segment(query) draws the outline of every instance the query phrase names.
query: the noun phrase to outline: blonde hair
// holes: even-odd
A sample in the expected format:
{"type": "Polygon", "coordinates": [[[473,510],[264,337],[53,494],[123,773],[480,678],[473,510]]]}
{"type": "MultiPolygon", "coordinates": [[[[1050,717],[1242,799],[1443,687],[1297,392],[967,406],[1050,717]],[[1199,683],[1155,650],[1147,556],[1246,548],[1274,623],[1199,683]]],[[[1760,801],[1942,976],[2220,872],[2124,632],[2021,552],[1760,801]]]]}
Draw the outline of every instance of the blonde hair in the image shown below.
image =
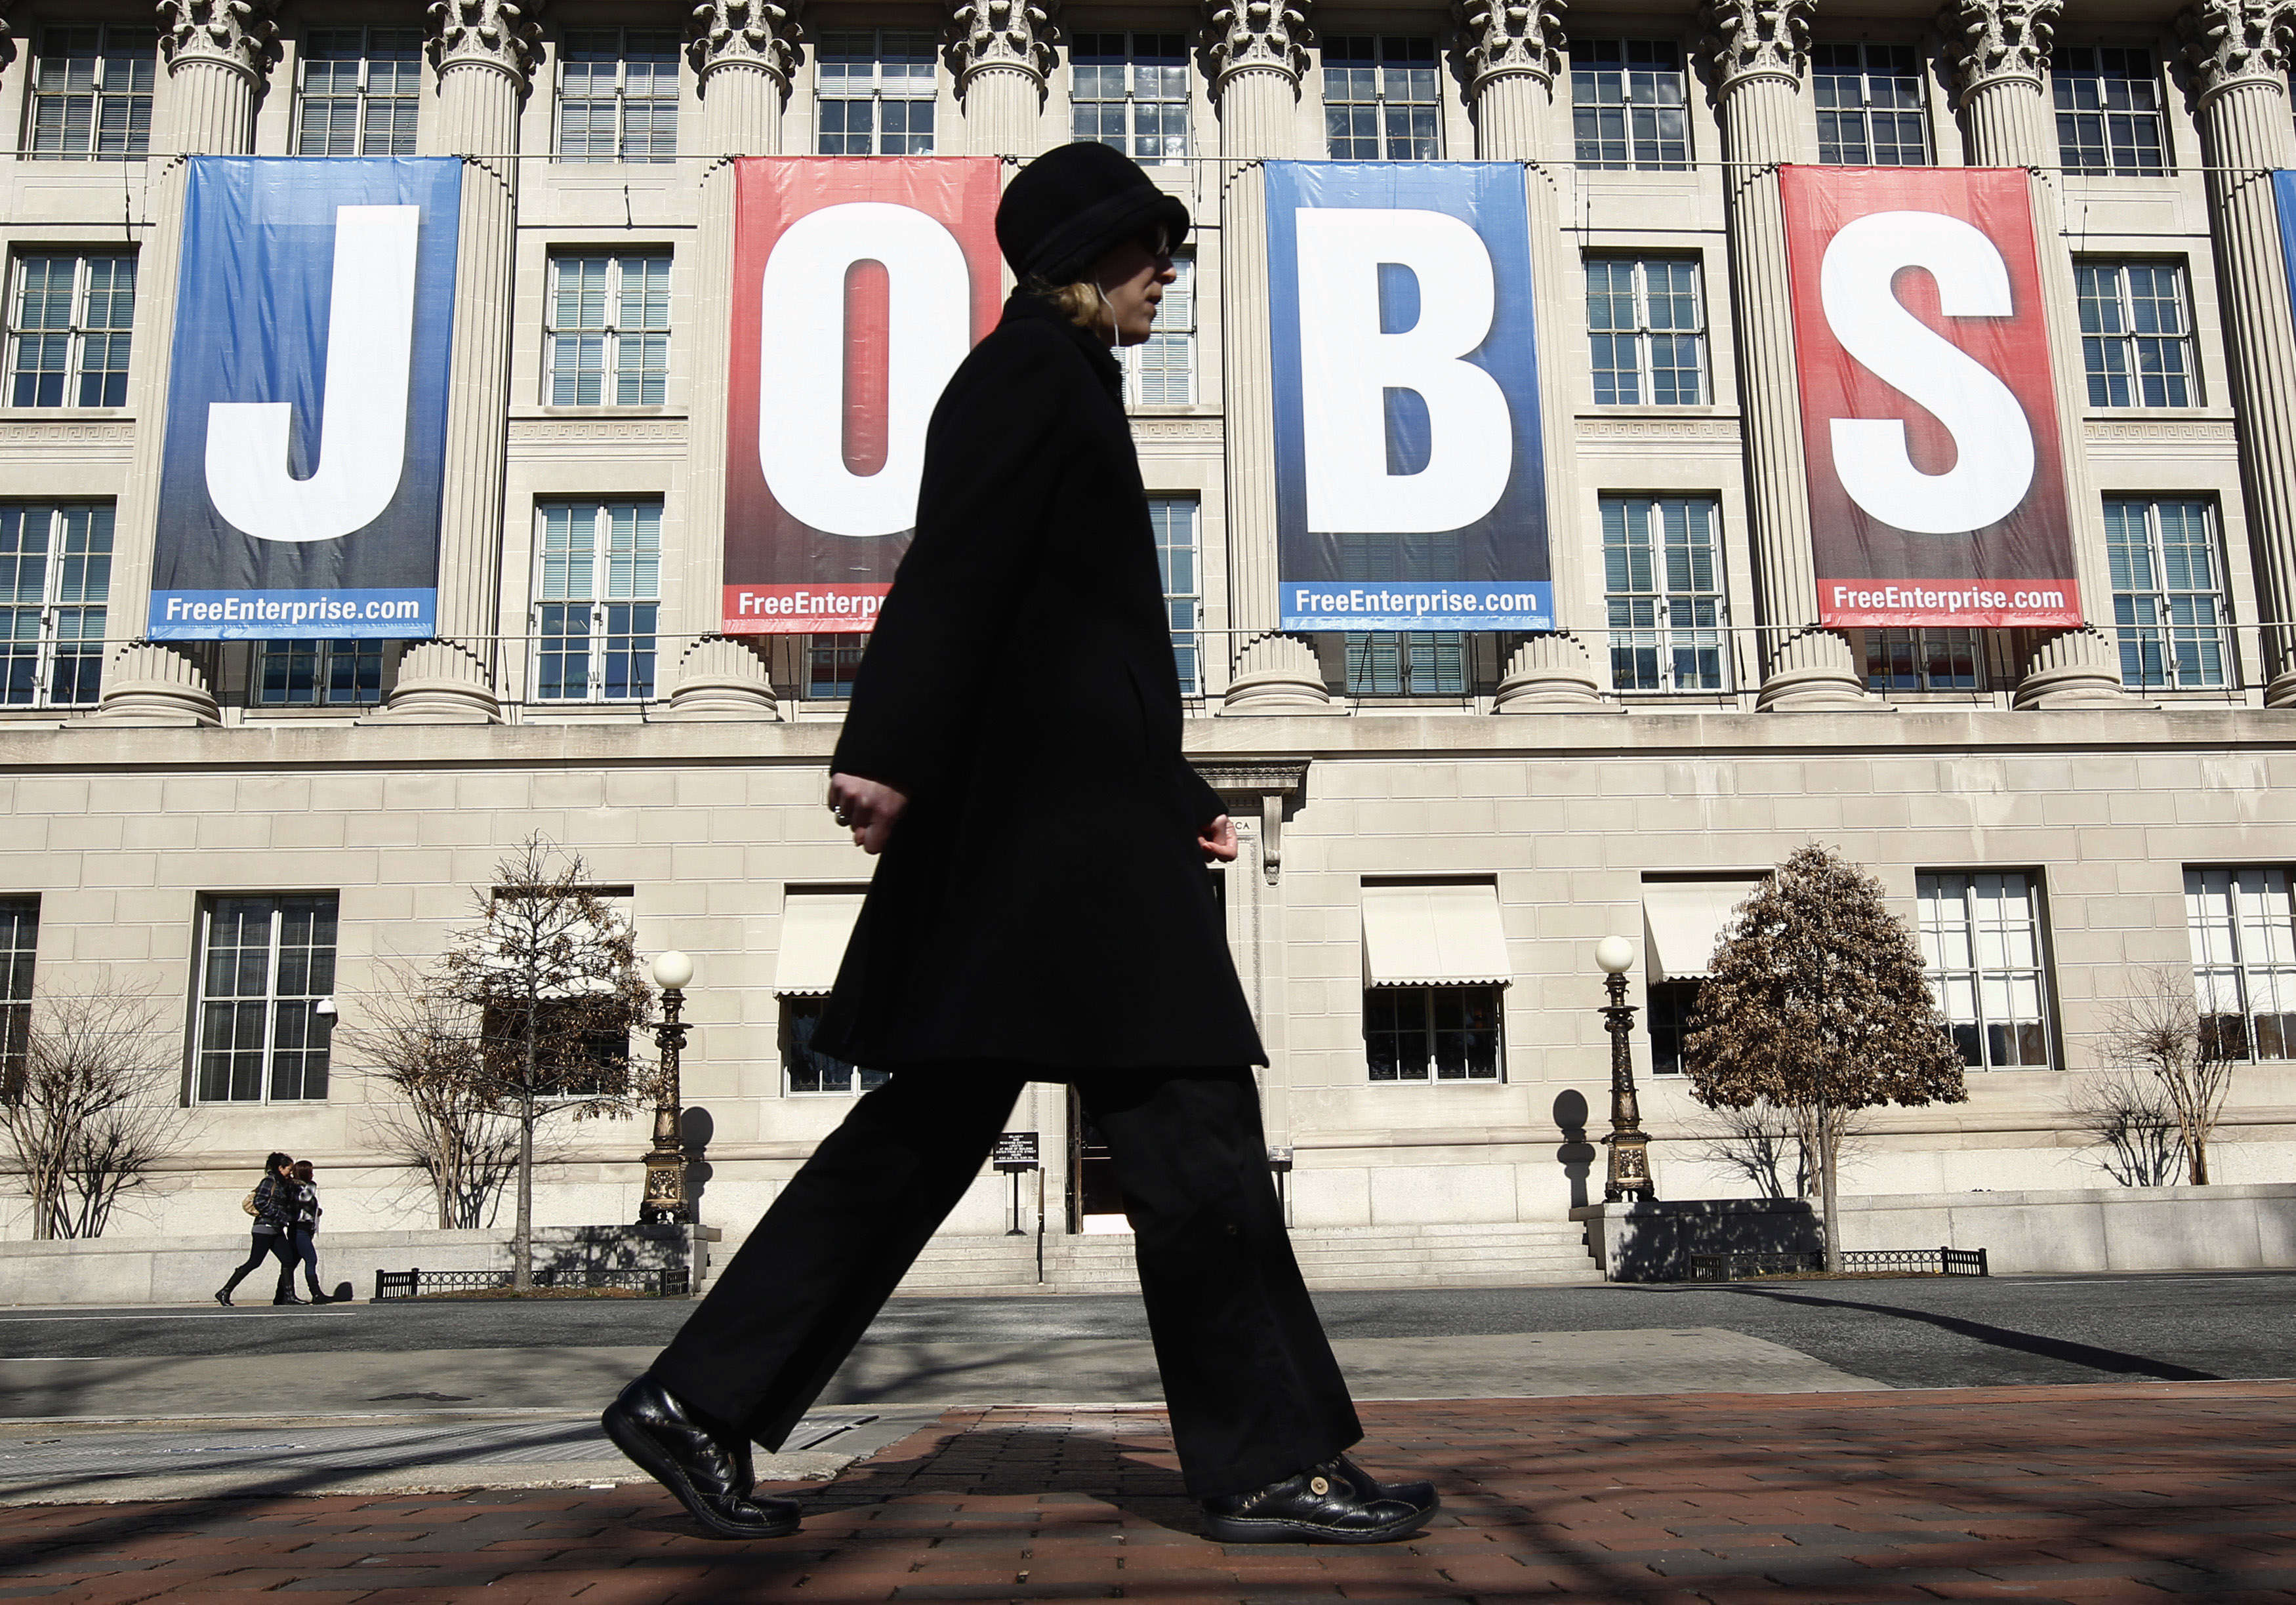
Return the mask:
{"type": "Polygon", "coordinates": [[[1040,277],[1032,275],[1023,287],[1029,293],[1046,300],[1076,326],[1089,331],[1098,331],[1105,322],[1112,322],[1106,299],[1097,284],[1086,278],[1059,285],[1051,284],[1040,277]]]}

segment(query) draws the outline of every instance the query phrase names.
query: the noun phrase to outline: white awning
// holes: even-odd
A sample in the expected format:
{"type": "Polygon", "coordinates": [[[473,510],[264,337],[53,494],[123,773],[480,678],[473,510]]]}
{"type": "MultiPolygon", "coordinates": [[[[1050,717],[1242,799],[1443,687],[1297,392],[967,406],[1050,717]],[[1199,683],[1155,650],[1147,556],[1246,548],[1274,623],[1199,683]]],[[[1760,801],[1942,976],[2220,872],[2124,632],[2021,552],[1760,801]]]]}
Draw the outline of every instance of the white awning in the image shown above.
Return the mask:
{"type": "Polygon", "coordinates": [[[1373,987],[1435,986],[1511,983],[1512,969],[1502,929],[1497,892],[1493,885],[1372,886],[1362,888],[1362,913],[1365,985],[1373,987]]]}
{"type": "Polygon", "coordinates": [[[1760,878],[1649,881],[1643,888],[1647,943],[1648,979],[1652,981],[1694,979],[1706,974],[1713,953],[1735,906],[1764,883],[1760,878]]]}
{"type": "Polygon", "coordinates": [[[865,896],[857,892],[792,892],[785,900],[775,990],[777,995],[821,995],[832,988],[865,896]]]}

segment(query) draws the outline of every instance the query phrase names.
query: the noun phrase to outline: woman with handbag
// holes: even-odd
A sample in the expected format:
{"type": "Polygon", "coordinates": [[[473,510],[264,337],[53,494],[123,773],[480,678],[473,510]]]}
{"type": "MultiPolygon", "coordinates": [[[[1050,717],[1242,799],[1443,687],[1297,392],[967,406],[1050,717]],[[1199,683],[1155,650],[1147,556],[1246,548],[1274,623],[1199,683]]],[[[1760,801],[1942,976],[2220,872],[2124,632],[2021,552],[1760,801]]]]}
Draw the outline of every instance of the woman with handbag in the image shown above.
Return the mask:
{"type": "Polygon", "coordinates": [[[254,1217],[250,1256],[215,1295],[217,1304],[232,1307],[231,1291],[268,1256],[275,1256],[281,1263],[274,1305],[301,1305],[291,1290],[294,1263],[293,1232],[297,1214],[297,1194],[291,1157],[275,1151],[267,1157],[264,1176],[243,1201],[242,1208],[254,1217]]]}

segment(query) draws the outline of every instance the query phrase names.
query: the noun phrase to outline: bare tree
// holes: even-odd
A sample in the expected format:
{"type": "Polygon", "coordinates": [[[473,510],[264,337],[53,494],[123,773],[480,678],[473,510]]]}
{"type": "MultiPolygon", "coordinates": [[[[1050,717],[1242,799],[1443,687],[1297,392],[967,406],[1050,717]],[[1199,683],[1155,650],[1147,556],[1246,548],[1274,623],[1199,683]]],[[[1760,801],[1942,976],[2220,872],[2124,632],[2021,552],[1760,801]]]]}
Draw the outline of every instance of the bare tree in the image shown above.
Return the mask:
{"type": "Polygon", "coordinates": [[[444,1231],[492,1226],[504,1190],[517,1173],[519,1130],[501,1108],[481,1069],[479,1013],[445,992],[434,979],[397,970],[385,975],[383,986],[361,1003],[362,1023],[338,1033],[372,1075],[400,1095],[373,1106],[381,1144],[402,1155],[422,1173],[432,1196],[438,1225],[444,1231]]]}
{"type": "Polygon", "coordinates": [[[1720,1107],[1712,1128],[1692,1134],[1702,1141],[1690,1158],[1750,1181],[1767,1199],[1807,1199],[1819,1192],[1817,1157],[1830,1143],[1840,1168],[1853,1165],[1860,1150],[1857,1110],[1820,1107],[1781,1108],[1759,1099],[1744,1108],[1720,1107]],[[1831,1128],[1820,1131],[1821,1121],[1831,1128]]]}
{"type": "Polygon", "coordinates": [[[1685,1068],[1695,1096],[1710,1109],[1746,1109],[1759,1101],[1804,1113],[1803,1131],[1816,1155],[1829,1267],[1839,1266],[1837,1185],[1842,1141],[1856,1111],[1886,1103],[1914,1106],[1966,1099],[1964,1067],[1946,1032],[1911,931],[1886,910],[1879,884],[1829,848],[1810,845],[1796,851],[1735,911],[1730,929],[1713,954],[1685,1044],[1685,1068]]]}
{"type": "Polygon", "coordinates": [[[31,1206],[32,1236],[38,1241],[100,1236],[123,1197],[146,1187],[158,1166],[180,1147],[184,1115],[168,1094],[176,1075],[173,1047],[159,1028],[160,1009],[150,995],[105,978],[86,989],[46,995],[36,1003],[23,1036],[21,1058],[0,1085],[0,1138],[31,1206]]]}
{"type": "Polygon", "coordinates": [[[2092,1139],[2086,1153],[2119,1184],[2133,1188],[2171,1184],[2187,1159],[2173,1110],[2159,1084],[2144,1073],[2124,1065],[2079,1078],[2070,1088],[2062,1106],[2070,1128],[2092,1139]]]}
{"type": "Polygon", "coordinates": [[[517,1141],[513,1288],[531,1287],[535,1129],[547,1117],[627,1117],[652,1084],[630,1053],[630,1034],[647,1016],[652,995],[636,962],[633,934],[627,921],[595,891],[580,855],[563,853],[537,834],[496,866],[496,885],[477,896],[478,923],[460,934],[438,962],[436,994],[477,1019],[477,1049],[468,1066],[472,1097],[516,1123],[517,1141]]]}
{"type": "Polygon", "coordinates": [[[2240,1015],[2201,1015],[2188,972],[2170,966],[2149,970],[2136,992],[2107,1008],[2098,1039],[2099,1058],[2145,1079],[2166,1105],[2184,1152],[2191,1185],[2208,1184],[2208,1142],[2221,1115],[2236,1066],[2246,1055],[2244,1023],[2240,1015]]]}

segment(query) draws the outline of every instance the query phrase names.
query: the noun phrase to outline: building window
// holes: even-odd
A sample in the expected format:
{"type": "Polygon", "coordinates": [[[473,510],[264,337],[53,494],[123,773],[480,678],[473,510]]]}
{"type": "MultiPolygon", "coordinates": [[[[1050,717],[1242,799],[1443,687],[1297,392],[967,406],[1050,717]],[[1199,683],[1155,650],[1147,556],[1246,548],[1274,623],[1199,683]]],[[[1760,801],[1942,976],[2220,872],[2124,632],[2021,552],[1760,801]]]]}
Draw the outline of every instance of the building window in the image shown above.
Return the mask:
{"type": "Polygon", "coordinates": [[[1343,638],[1347,693],[1357,697],[1466,695],[1466,635],[1460,632],[1348,632],[1343,638]]]}
{"type": "Polygon", "coordinates": [[[1078,34],[1071,51],[1072,139],[1107,143],[1143,163],[1185,160],[1188,155],[1191,71],[1185,34],[1096,32],[1078,34]]]}
{"type": "Polygon", "coordinates": [[[110,505],[0,504],[0,700],[9,706],[88,707],[99,700],[113,535],[113,510],[110,505]]]}
{"type": "Polygon", "coordinates": [[[1333,36],[1324,40],[1322,81],[1327,127],[1327,154],[1333,160],[1434,160],[1441,155],[1436,47],[1432,38],[1385,36],[1333,36]]]}
{"type": "Polygon", "coordinates": [[[317,1101],[326,1098],[332,1018],[318,1013],[316,1005],[333,993],[338,897],[328,893],[284,897],[212,897],[204,908],[198,1006],[196,1097],[202,1103],[317,1101]]]}
{"type": "Polygon", "coordinates": [[[1922,872],[1916,876],[1921,940],[1928,978],[1965,1065],[1978,1069],[2047,1068],[2050,1059],[2038,897],[2030,877],[2022,872],[1922,872]]]}
{"type": "Polygon", "coordinates": [[[40,902],[37,897],[0,897],[0,1097],[13,1098],[20,1094],[27,1069],[40,902]]]}
{"type": "Polygon", "coordinates": [[[2085,261],[2075,263],[2080,323],[2089,405],[2095,408],[2185,407],[2198,403],[2188,303],[2182,265],[2085,261]]]}
{"type": "Polygon", "coordinates": [[[315,640],[266,640],[258,643],[253,676],[256,705],[266,707],[362,706],[380,702],[382,692],[382,668],[386,642],[373,639],[315,640]]]}
{"type": "Polygon", "coordinates": [[[2229,653],[2222,572],[2210,504],[2199,500],[2158,501],[2108,499],[2104,506],[2109,570],[2124,684],[2134,688],[2218,689],[2227,684],[2229,653]]]}
{"type": "Polygon", "coordinates": [[[2149,50],[2077,45],[2056,50],[2052,80],[2062,161],[2068,171],[2090,174],[2159,175],[2165,171],[2165,146],[2157,76],[2149,50]]]}
{"type": "Polygon", "coordinates": [[[415,29],[349,28],[313,29],[300,51],[301,91],[296,149],[302,155],[351,156],[409,156],[415,153],[421,78],[421,31],[415,29]]]}
{"type": "Polygon", "coordinates": [[[558,155],[562,160],[611,162],[668,161],[676,155],[679,89],[677,35],[669,31],[612,29],[569,32],[561,53],[558,155]]]}
{"type": "Polygon", "coordinates": [[[1719,551],[1718,504],[1710,497],[1610,496],[1601,498],[1611,673],[1616,690],[1641,692],[1726,691],[1730,683],[1726,638],[1726,605],[1719,551]]]}
{"type": "Polygon", "coordinates": [[[872,1090],[890,1078],[888,1072],[857,1067],[812,1048],[811,1042],[826,999],[817,996],[783,998],[784,1062],[788,1092],[792,1094],[823,1093],[849,1095],[872,1090]]]}
{"type": "Polygon", "coordinates": [[[1652,981],[1646,987],[1647,1020],[1651,1044],[1652,1074],[1669,1077],[1684,1074],[1684,1045],[1690,1030],[1700,984],[1696,979],[1652,981]]]}
{"type": "Polygon", "coordinates": [[[1920,58],[1911,46],[1847,43],[1819,45],[1813,51],[1811,67],[1821,163],[1882,167],[1928,165],[1931,161],[1920,58]]]}
{"type": "Polygon", "coordinates": [[[115,407],[126,405],[136,283],[136,257],[132,253],[26,252],[16,258],[8,318],[9,405],[20,407],[115,407]]]}
{"type": "Polygon", "coordinates": [[[1882,692],[1975,690],[1982,684],[1983,651],[1980,633],[1973,629],[1929,628],[1869,628],[1864,632],[1867,688],[1882,692]]]}
{"type": "Polygon", "coordinates": [[[105,25],[45,29],[40,34],[31,82],[29,122],[31,157],[48,160],[125,159],[148,154],[158,38],[152,28],[105,25]]]}
{"type": "Polygon", "coordinates": [[[537,639],[536,697],[543,702],[644,700],[654,695],[661,504],[651,500],[541,503],[537,508],[539,536],[534,631],[537,639]]]}
{"type": "Polygon", "coordinates": [[[1364,993],[1364,1029],[1371,1082],[1496,1081],[1502,1078],[1502,988],[1496,986],[1377,987],[1364,993]]]}
{"type": "Polygon", "coordinates": [[[2290,876],[2286,869],[2248,866],[2185,870],[2185,895],[2201,1021],[2211,1044],[2226,1058],[2245,1060],[2279,1060],[2296,1058],[2296,904],[2292,904],[2290,876]]]}
{"type": "Polygon", "coordinates": [[[1164,596],[1168,610],[1181,694],[1191,697],[1201,692],[1201,586],[1199,559],[1198,526],[1199,503],[1194,496],[1150,496],[1149,510],[1156,543],[1164,596]]]}
{"type": "Polygon", "coordinates": [[[1597,405],[1701,405],[1710,399],[1705,382],[1705,339],[1699,264],[1692,259],[1590,257],[1584,262],[1595,399],[1597,405]]]}
{"type": "Polygon", "coordinates": [[[849,700],[869,639],[867,633],[812,635],[807,638],[807,697],[819,700],[849,700]]]}
{"type": "Polygon", "coordinates": [[[816,53],[817,153],[824,155],[928,155],[934,150],[935,86],[935,37],[926,30],[848,29],[825,32],[816,53]]]}
{"type": "Polygon", "coordinates": [[[669,253],[647,252],[613,255],[554,255],[550,259],[551,287],[546,307],[545,393],[551,406],[659,405],[665,402],[669,332],[669,253]]]}
{"type": "Polygon", "coordinates": [[[1576,160],[1581,165],[1604,168],[1680,168],[1688,162],[1685,82],[1679,50],[1672,41],[1588,40],[1570,44],[1571,85],[1576,160]]]}
{"type": "Polygon", "coordinates": [[[1193,383],[1195,327],[1194,262],[1192,255],[1175,255],[1172,260],[1175,281],[1166,288],[1148,341],[1119,349],[1127,405],[1190,405],[1194,399],[1193,383]]]}

